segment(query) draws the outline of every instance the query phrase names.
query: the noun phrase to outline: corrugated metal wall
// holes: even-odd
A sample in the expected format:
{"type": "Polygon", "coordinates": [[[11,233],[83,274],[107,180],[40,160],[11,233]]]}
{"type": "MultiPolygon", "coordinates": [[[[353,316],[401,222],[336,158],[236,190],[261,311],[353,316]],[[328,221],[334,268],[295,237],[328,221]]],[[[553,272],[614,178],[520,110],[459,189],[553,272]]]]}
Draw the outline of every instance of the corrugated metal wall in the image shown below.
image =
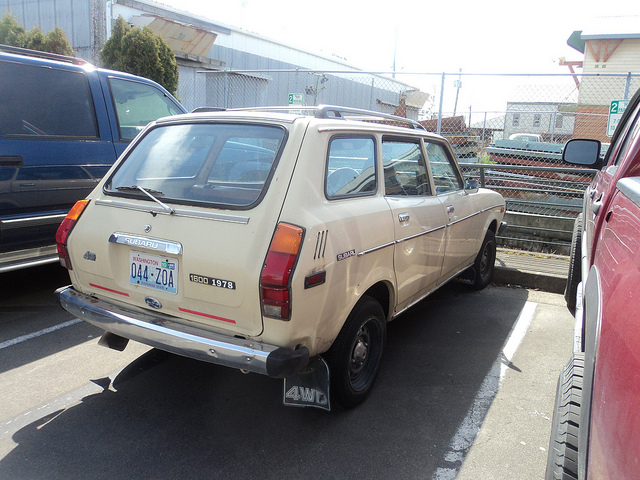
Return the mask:
{"type": "Polygon", "coordinates": [[[95,43],[92,27],[94,20],[93,15],[97,7],[104,18],[104,3],[89,0],[0,0],[0,17],[8,12],[16,17],[18,21],[28,30],[38,25],[45,34],[57,26],[64,30],[70,43],[78,56],[94,63],[94,53],[92,49],[95,43]]]}

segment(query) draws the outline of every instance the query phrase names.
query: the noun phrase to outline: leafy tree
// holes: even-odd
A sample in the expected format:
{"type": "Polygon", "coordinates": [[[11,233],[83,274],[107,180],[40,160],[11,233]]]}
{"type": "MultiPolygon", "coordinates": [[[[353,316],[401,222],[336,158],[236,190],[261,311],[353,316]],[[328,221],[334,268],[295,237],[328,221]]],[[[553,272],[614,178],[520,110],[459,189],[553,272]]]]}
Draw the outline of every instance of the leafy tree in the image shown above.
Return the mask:
{"type": "Polygon", "coordinates": [[[12,46],[16,46],[24,48],[26,44],[26,31],[17,21],[13,15],[5,14],[0,22],[0,44],[3,44],[12,46]]]}
{"type": "Polygon", "coordinates": [[[105,43],[100,53],[102,58],[103,63],[106,67],[118,70],[122,69],[119,63],[121,57],[122,43],[122,38],[127,34],[128,27],[122,16],[119,16],[112,28],[111,37],[105,43]]]}
{"type": "Polygon", "coordinates": [[[68,41],[65,33],[60,27],[56,26],[55,28],[47,33],[45,37],[45,47],[49,52],[61,54],[61,55],[74,56],[75,54],[71,46],[68,41]]]}
{"type": "Polygon", "coordinates": [[[177,90],[179,74],[174,52],[160,36],[155,34],[149,27],[141,28],[137,27],[129,28],[121,16],[114,23],[111,37],[105,43],[101,53],[102,60],[105,67],[130,73],[152,79],[164,87],[171,93],[175,95],[177,90]]]}
{"type": "Polygon", "coordinates": [[[0,44],[2,44],[63,55],[74,56],[74,52],[69,43],[64,32],[60,27],[56,27],[45,35],[40,28],[36,27],[27,32],[17,21],[13,15],[5,14],[0,21],[0,44]]]}
{"type": "Polygon", "coordinates": [[[26,34],[25,39],[25,47],[34,50],[41,51],[45,51],[46,39],[45,35],[39,27],[35,27],[26,34]]]}

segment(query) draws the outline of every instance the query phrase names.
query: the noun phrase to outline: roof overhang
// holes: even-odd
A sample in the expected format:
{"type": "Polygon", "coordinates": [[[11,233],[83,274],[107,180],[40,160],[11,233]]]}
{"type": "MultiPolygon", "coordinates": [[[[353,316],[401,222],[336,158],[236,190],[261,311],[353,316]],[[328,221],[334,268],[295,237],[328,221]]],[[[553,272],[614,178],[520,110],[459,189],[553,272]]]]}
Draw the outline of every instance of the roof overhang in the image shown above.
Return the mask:
{"type": "Polygon", "coordinates": [[[181,22],[165,17],[159,16],[152,14],[145,14],[131,17],[131,23],[136,26],[141,27],[148,27],[156,34],[163,38],[172,50],[189,55],[193,55],[201,57],[206,57],[210,51],[217,37],[216,33],[198,26],[181,22]]]}

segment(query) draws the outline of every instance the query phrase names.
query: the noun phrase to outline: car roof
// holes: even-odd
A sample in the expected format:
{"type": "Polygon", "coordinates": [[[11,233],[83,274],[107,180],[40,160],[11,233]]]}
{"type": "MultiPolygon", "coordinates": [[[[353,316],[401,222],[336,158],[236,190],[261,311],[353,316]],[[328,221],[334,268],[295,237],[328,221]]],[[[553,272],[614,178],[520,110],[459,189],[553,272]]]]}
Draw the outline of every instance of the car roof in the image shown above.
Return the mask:
{"type": "Polygon", "coordinates": [[[47,66],[67,70],[98,71],[110,77],[124,78],[156,86],[160,86],[156,82],[150,79],[125,72],[95,67],[93,64],[81,58],[62,55],[3,45],[0,45],[0,59],[16,62],[22,64],[36,66],[47,66]]]}
{"type": "Polygon", "coordinates": [[[335,129],[356,131],[379,132],[394,134],[412,135],[442,140],[444,137],[428,131],[417,121],[384,113],[346,107],[321,105],[317,107],[284,106],[280,107],[262,107],[231,109],[211,108],[200,108],[191,113],[158,119],[157,124],[171,124],[208,121],[246,121],[273,122],[285,124],[292,124],[298,121],[314,122],[321,130],[335,129]]]}

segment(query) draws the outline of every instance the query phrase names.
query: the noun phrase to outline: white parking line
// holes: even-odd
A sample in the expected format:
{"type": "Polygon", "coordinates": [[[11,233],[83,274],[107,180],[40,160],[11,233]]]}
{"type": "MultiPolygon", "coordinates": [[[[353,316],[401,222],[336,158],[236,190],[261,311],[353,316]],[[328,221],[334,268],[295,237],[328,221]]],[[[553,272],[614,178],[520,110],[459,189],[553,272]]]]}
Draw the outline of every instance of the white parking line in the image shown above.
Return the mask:
{"type": "Polygon", "coordinates": [[[501,383],[514,355],[522,341],[533,319],[537,305],[533,302],[526,302],[504,346],[481,385],[471,406],[451,441],[448,452],[444,455],[444,462],[452,467],[438,467],[433,475],[431,480],[454,480],[468,452],[471,447],[487,413],[497,393],[501,383]]]}
{"type": "Polygon", "coordinates": [[[75,319],[50,327],[39,331],[28,334],[0,343],[0,350],[38,337],[61,329],[82,322],[82,320],[76,317],[75,319]]]}

